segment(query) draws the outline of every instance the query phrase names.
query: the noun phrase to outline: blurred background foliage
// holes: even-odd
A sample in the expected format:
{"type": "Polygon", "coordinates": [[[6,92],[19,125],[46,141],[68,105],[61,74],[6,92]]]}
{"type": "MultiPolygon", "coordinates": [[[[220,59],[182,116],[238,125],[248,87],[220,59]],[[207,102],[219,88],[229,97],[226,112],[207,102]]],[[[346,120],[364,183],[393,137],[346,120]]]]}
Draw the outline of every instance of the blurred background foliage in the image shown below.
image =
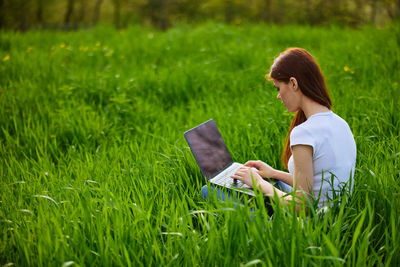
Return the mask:
{"type": "Polygon", "coordinates": [[[0,0],[0,28],[16,30],[27,30],[35,28],[54,28],[73,29],[95,25],[99,23],[106,24],[112,24],[119,28],[126,27],[131,24],[139,24],[159,28],[164,30],[178,23],[197,23],[212,20],[233,24],[240,24],[244,22],[259,22],[283,24],[299,24],[322,25],[334,23],[341,25],[357,26],[367,24],[381,25],[392,20],[397,20],[400,16],[400,0],[0,0]]]}

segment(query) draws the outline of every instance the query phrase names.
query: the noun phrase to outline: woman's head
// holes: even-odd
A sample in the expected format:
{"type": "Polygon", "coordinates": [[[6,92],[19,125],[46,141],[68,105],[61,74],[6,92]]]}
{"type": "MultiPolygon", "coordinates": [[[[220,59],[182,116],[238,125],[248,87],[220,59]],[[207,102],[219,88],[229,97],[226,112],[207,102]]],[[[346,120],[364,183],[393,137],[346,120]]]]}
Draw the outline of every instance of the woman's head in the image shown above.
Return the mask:
{"type": "MultiPolygon", "coordinates": [[[[284,51],[275,59],[270,71],[266,76],[267,79],[272,80],[276,84],[292,85],[298,87],[302,94],[308,98],[330,109],[332,108],[332,103],[327,88],[323,74],[318,65],[310,53],[301,48],[289,48],[284,51]]],[[[287,168],[288,161],[291,155],[290,142],[290,134],[292,129],[306,120],[306,116],[296,103],[294,103],[290,94],[286,100],[282,97],[283,102],[289,111],[298,111],[292,121],[291,125],[287,134],[285,143],[282,154],[282,161],[285,167],[287,168]]],[[[279,94],[277,98],[281,98],[279,94]]]]}
{"type": "Polygon", "coordinates": [[[300,48],[289,48],[281,53],[274,61],[267,78],[280,82],[289,83],[293,77],[294,78],[302,94],[314,101],[330,109],[332,105],[328,92],[323,74],[311,54],[305,50],[300,48]]]}

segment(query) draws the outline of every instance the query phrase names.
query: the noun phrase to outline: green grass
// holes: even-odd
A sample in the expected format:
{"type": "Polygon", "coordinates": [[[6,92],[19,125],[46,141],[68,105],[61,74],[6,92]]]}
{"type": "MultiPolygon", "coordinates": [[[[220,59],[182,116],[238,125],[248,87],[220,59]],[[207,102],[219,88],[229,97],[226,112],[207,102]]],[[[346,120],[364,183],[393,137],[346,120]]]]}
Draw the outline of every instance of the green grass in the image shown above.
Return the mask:
{"type": "Polygon", "coordinates": [[[362,29],[316,28],[301,26],[246,25],[234,27],[216,24],[192,27],[179,26],[162,33],[134,26],[122,32],[109,28],[97,28],[72,32],[35,31],[24,33],[0,32],[0,264],[68,266],[72,264],[85,266],[190,265],[329,266],[398,266],[400,262],[400,168],[399,122],[400,58],[400,28],[398,23],[380,29],[366,27],[362,29]],[[232,202],[206,201],[198,194],[204,181],[183,136],[183,132],[210,118],[215,119],[235,160],[241,162],[253,159],[261,159],[282,170],[280,155],[283,141],[292,116],[276,98],[276,90],[263,78],[275,56],[284,49],[294,46],[304,47],[316,57],[326,77],[336,112],[349,123],[356,140],[358,153],[353,195],[343,195],[343,205],[316,211],[307,218],[303,215],[298,218],[289,210],[279,209],[269,224],[265,208],[258,208],[251,214],[249,206],[257,206],[257,199],[235,209],[232,202]]]}

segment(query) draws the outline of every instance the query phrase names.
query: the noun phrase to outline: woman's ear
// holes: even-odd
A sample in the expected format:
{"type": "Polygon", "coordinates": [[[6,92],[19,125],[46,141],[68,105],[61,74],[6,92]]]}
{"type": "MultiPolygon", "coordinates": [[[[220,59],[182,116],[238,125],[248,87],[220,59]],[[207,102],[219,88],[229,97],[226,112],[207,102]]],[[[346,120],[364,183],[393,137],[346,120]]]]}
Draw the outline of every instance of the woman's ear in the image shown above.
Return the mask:
{"type": "Polygon", "coordinates": [[[295,91],[297,91],[299,89],[298,84],[296,78],[292,77],[291,76],[289,81],[290,85],[294,90],[295,91]]]}

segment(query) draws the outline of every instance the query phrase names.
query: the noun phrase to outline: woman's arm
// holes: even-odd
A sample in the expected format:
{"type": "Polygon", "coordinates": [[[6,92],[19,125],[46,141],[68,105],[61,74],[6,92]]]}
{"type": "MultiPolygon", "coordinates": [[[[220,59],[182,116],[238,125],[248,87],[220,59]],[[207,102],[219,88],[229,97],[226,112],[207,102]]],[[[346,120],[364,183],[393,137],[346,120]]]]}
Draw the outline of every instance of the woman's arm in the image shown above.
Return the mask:
{"type": "Polygon", "coordinates": [[[265,177],[272,178],[279,180],[293,187],[293,178],[291,174],[283,171],[277,170],[273,168],[267,164],[259,160],[255,161],[249,161],[244,164],[245,166],[250,167],[254,167],[258,169],[258,173],[261,177],[265,177]]]}
{"type": "Polygon", "coordinates": [[[293,181],[293,177],[290,173],[278,170],[275,170],[275,172],[272,178],[279,180],[293,187],[294,187],[293,181]]]}
{"type": "Polygon", "coordinates": [[[306,145],[296,145],[292,147],[292,151],[294,167],[293,178],[294,176],[293,183],[293,188],[296,188],[296,192],[297,191],[301,190],[311,195],[313,194],[314,173],[313,172],[313,159],[312,161],[313,153],[313,147],[306,145]]]}
{"type": "MultiPolygon", "coordinates": [[[[293,183],[293,188],[296,189],[295,193],[297,197],[295,201],[297,214],[303,205],[301,202],[304,202],[306,197],[313,194],[313,164],[312,159],[313,149],[311,146],[303,145],[297,145],[292,147],[292,152],[294,164],[293,183]]],[[[278,197],[282,199],[285,203],[289,205],[293,204],[293,197],[282,191],[276,188],[271,184],[263,179],[257,172],[252,171],[250,167],[241,167],[238,171],[232,178],[238,179],[251,186],[254,182],[255,189],[261,188],[261,191],[265,194],[272,196],[276,193],[278,197]]]]}

